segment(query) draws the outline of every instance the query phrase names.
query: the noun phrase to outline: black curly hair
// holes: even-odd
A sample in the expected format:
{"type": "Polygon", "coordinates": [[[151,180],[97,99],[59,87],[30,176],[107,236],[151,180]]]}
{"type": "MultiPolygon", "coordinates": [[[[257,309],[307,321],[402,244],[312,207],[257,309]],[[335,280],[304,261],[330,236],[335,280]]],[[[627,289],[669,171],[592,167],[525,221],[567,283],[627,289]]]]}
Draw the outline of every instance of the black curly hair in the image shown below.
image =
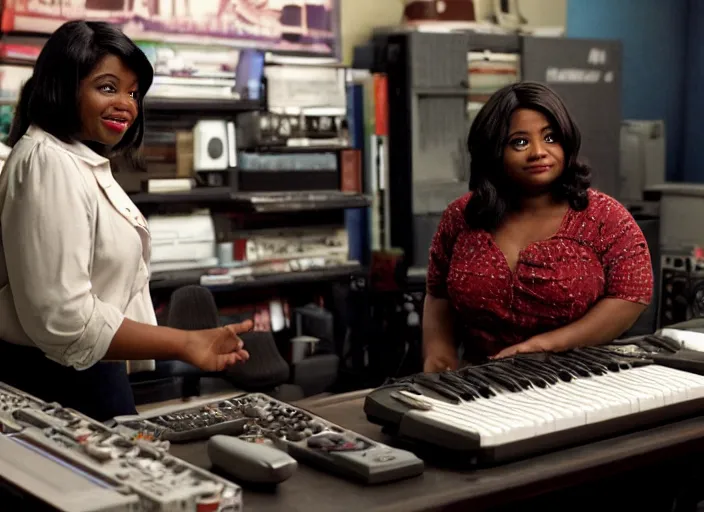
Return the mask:
{"type": "Polygon", "coordinates": [[[581,141],[581,135],[577,126],[560,97],[546,85],[535,82],[519,82],[504,87],[494,93],[478,113],[471,126],[467,144],[471,159],[469,189],[473,193],[464,213],[467,225],[491,232],[497,229],[506,214],[514,205],[516,197],[515,185],[508,180],[504,170],[503,153],[508,141],[508,133],[512,113],[518,109],[531,109],[541,113],[547,117],[565,154],[565,167],[559,178],[553,183],[552,192],[556,198],[566,200],[573,210],[584,210],[588,205],[587,191],[591,183],[591,172],[589,167],[578,160],[581,141]]]}

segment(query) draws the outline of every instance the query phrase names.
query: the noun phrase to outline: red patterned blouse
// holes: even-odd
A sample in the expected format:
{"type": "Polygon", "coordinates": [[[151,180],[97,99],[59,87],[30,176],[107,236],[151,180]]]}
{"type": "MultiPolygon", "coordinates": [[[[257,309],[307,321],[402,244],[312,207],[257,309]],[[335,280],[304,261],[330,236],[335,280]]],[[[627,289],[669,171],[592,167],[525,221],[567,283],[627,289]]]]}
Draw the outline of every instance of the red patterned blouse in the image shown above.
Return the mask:
{"type": "Polygon", "coordinates": [[[431,245],[427,281],[427,292],[434,297],[448,299],[457,313],[456,342],[464,344],[466,361],[476,362],[540,333],[556,329],[580,318],[600,299],[610,297],[645,304],[650,302],[653,289],[653,275],[649,251],[642,232],[629,212],[616,200],[595,190],[589,190],[589,205],[583,212],[569,209],[557,233],[546,240],[530,244],[520,253],[515,271],[511,271],[503,254],[487,231],[468,228],[463,213],[472,193],[455,200],[445,211],[431,245]]]}

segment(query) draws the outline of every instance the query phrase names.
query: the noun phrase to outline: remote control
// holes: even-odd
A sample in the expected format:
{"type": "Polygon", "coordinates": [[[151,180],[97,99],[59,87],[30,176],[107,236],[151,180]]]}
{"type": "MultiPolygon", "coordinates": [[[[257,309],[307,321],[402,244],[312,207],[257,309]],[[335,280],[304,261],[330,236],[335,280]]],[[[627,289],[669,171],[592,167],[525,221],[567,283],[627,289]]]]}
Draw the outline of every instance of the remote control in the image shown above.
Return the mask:
{"type": "Polygon", "coordinates": [[[298,467],[298,462],[286,453],[264,442],[247,441],[236,437],[221,435],[215,435],[208,442],[208,454],[212,465],[241,482],[264,484],[278,484],[290,478],[298,467]]]}
{"type": "Polygon", "coordinates": [[[410,452],[385,445],[334,424],[309,412],[260,393],[251,393],[189,406],[177,406],[151,412],[144,416],[121,417],[115,418],[119,425],[118,430],[131,437],[156,441],[189,442],[207,439],[217,435],[235,436],[244,441],[269,444],[299,461],[368,484],[376,484],[418,476],[424,472],[424,462],[410,452]]]}

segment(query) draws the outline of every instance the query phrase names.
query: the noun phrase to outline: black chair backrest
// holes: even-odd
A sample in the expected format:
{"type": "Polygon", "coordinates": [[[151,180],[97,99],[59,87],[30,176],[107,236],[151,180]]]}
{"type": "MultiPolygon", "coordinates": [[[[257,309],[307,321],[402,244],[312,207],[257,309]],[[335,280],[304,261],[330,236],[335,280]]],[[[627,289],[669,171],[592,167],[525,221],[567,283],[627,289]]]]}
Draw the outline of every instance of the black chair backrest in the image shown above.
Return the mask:
{"type": "MultiPolygon", "coordinates": [[[[235,387],[247,391],[261,391],[271,389],[288,381],[290,373],[288,364],[279,352],[271,332],[251,332],[241,335],[251,358],[245,363],[239,363],[219,374],[219,376],[231,382],[235,387]]],[[[189,330],[211,329],[220,326],[220,321],[217,306],[212,292],[203,286],[189,285],[175,290],[172,294],[169,308],[167,326],[175,328],[189,330]]],[[[190,366],[184,373],[190,374],[200,370],[190,366]]]]}

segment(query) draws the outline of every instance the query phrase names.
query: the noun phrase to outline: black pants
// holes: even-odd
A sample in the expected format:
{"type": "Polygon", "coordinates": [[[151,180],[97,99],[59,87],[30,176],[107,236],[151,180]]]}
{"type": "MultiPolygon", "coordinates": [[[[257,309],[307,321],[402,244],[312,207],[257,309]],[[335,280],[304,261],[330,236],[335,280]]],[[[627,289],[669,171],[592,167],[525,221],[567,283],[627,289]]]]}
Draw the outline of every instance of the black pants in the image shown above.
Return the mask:
{"type": "Polygon", "coordinates": [[[115,416],[136,414],[134,399],[124,363],[100,362],[85,370],[78,371],[70,367],[63,366],[48,359],[39,349],[15,345],[0,341],[0,381],[15,387],[48,402],[57,402],[66,407],[75,409],[98,421],[105,421],[115,416]]]}

